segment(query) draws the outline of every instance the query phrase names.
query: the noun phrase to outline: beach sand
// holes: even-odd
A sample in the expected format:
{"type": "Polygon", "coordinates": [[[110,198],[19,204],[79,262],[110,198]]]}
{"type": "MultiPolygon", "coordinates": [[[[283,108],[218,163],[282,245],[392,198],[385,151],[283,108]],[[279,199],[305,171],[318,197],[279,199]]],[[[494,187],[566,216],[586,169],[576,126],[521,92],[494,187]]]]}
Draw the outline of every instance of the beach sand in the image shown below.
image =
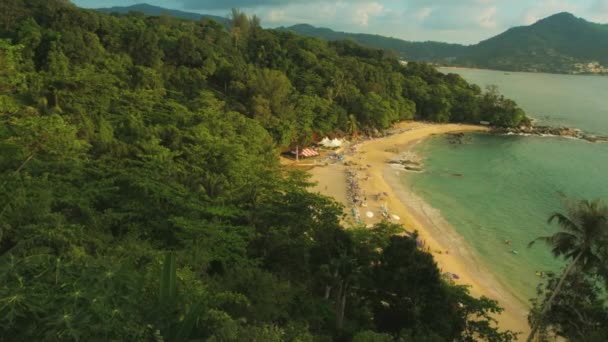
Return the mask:
{"type": "Polygon", "coordinates": [[[394,129],[396,133],[388,137],[364,142],[357,145],[356,152],[347,156],[345,161],[355,165],[349,167],[340,162],[310,169],[311,180],[317,183],[312,191],[333,197],[345,205],[348,214],[353,206],[348,197],[347,169],[356,171],[361,192],[366,199],[367,207],[358,207],[364,224],[373,224],[381,219],[380,211],[382,205],[386,206],[392,215],[400,216],[399,222],[409,231],[418,230],[420,238],[430,249],[442,272],[451,272],[459,275],[458,284],[471,285],[470,291],[473,296],[485,296],[497,300],[505,310],[498,318],[500,328],[524,333],[520,337],[526,335],[529,330],[527,323],[528,307],[506,291],[483,263],[475,257],[464,240],[441,216],[439,211],[429,206],[420,198],[407,189],[399,173],[408,171],[398,170],[386,162],[394,159],[401,153],[409,151],[415,144],[432,135],[456,132],[485,131],[486,127],[455,124],[436,124],[413,122],[403,122],[394,129]],[[368,211],[374,212],[374,217],[370,219],[364,214],[368,211]],[[384,193],[388,195],[376,200],[377,193],[384,193]]]}

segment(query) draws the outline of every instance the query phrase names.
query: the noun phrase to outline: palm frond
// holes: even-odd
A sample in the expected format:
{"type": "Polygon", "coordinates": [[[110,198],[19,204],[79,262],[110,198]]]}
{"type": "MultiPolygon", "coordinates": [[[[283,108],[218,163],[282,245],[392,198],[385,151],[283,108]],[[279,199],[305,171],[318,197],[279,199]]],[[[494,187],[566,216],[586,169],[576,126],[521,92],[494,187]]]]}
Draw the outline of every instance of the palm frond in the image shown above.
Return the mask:
{"type": "Polygon", "coordinates": [[[551,239],[551,236],[540,236],[542,237],[537,237],[537,238],[533,240],[528,243],[528,248],[531,248],[537,241],[541,241],[546,243],[549,244],[551,239]]]}
{"type": "Polygon", "coordinates": [[[552,223],[555,219],[559,225],[567,230],[574,232],[581,232],[581,230],[579,226],[571,219],[569,217],[562,214],[558,212],[555,212],[549,217],[547,222],[552,223]]]}
{"type": "MultiPolygon", "coordinates": [[[[566,259],[573,259],[580,251],[585,255],[592,255],[593,251],[591,249],[595,242],[603,236],[607,236],[608,232],[608,209],[601,200],[595,200],[591,201],[585,200],[574,201],[565,199],[565,204],[567,211],[567,215],[557,212],[553,213],[548,219],[548,223],[557,222],[562,230],[550,236],[542,236],[529,243],[530,247],[537,241],[543,241],[551,247],[552,254],[557,257],[563,256],[566,259]]],[[[589,262],[597,261],[591,256],[584,258],[589,262]]]]}

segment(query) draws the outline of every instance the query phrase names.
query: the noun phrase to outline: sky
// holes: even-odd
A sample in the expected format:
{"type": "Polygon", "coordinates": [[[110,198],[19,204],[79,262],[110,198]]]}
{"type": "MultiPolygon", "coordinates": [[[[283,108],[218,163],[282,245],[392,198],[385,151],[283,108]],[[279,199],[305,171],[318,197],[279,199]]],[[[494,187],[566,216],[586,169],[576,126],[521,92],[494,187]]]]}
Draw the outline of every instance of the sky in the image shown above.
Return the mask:
{"type": "Polygon", "coordinates": [[[276,27],[304,23],[346,32],[369,33],[415,41],[431,40],[467,44],[473,44],[502,32],[511,27],[531,24],[540,19],[555,13],[566,11],[590,21],[608,24],[608,0],[340,0],[336,1],[316,0],[71,0],[78,6],[90,8],[121,6],[127,6],[144,2],[153,5],[192,12],[227,16],[231,8],[239,8],[249,14],[255,14],[261,18],[263,27],[276,27]]]}

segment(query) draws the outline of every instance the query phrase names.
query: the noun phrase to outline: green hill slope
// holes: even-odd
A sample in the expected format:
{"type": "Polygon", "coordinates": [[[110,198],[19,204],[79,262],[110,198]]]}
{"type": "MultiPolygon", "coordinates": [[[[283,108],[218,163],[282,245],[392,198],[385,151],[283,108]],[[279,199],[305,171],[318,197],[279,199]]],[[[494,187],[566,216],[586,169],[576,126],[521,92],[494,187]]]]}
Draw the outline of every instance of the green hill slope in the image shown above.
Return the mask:
{"type": "Polygon", "coordinates": [[[228,24],[228,19],[224,17],[182,11],[164,8],[143,3],[141,4],[137,4],[130,6],[118,6],[107,8],[98,8],[97,11],[108,13],[126,14],[130,12],[139,12],[149,16],[159,16],[162,14],[166,14],[173,17],[184,19],[197,21],[206,18],[214,20],[224,25],[228,24]]]}
{"type": "Polygon", "coordinates": [[[444,280],[431,255],[418,248],[414,237],[400,236],[404,228],[385,221],[370,228],[341,226],[343,207],[329,198],[307,191],[310,184],[303,173],[281,167],[278,158],[279,149],[309,144],[317,135],[379,131],[402,119],[417,118],[438,121],[488,121],[514,127],[526,119],[517,105],[492,91],[484,93],[455,74],[445,75],[425,64],[411,63],[405,67],[379,49],[366,48],[349,41],[329,42],[285,32],[262,29],[257,20],[238,13],[231,31],[214,21],[188,21],[167,16],[115,15],[80,9],[65,0],[12,0],[0,2],[0,301],[0,341],[377,341],[410,340],[441,341],[468,340],[485,333],[491,341],[511,341],[509,332],[499,333],[485,313],[498,310],[496,301],[472,298],[467,291],[444,280]]]}
{"type": "Polygon", "coordinates": [[[455,62],[460,64],[507,70],[545,71],[570,73],[578,71],[575,64],[596,61],[605,66],[608,66],[608,25],[592,23],[568,13],[559,13],[541,20],[532,25],[512,28],[501,34],[470,47],[465,56],[455,62]]]}
{"type": "Polygon", "coordinates": [[[318,28],[304,24],[282,28],[299,34],[331,40],[350,39],[366,46],[393,51],[406,60],[435,62],[441,64],[518,71],[534,71],[568,73],[608,73],[608,25],[592,23],[568,13],[559,13],[541,20],[530,26],[515,27],[477,44],[468,46],[435,42],[412,42],[375,35],[338,32],[325,28],[318,28]],[[600,65],[588,65],[597,61],[600,65]]]}
{"type": "MultiPolygon", "coordinates": [[[[608,74],[608,24],[597,24],[576,17],[569,13],[559,13],[538,21],[532,25],[511,28],[504,32],[474,45],[453,44],[433,41],[417,42],[371,34],[339,32],[328,28],[317,27],[307,24],[299,24],[288,27],[281,27],[277,30],[293,32],[302,35],[333,41],[348,39],[368,47],[387,50],[408,61],[422,61],[448,65],[485,68],[514,71],[608,74]]],[[[174,17],[191,20],[199,20],[203,18],[210,18],[226,26],[229,20],[223,17],[173,10],[145,4],[138,4],[134,6],[103,8],[97,10],[108,13],[119,13],[140,12],[150,16],[158,16],[164,13],[174,17]]]]}
{"type": "Polygon", "coordinates": [[[300,24],[287,27],[281,27],[280,30],[285,30],[307,36],[331,40],[340,40],[349,39],[366,46],[376,48],[393,51],[400,57],[410,61],[439,61],[452,59],[458,57],[463,56],[466,50],[466,46],[458,44],[453,44],[429,41],[425,42],[413,42],[379,35],[356,33],[350,33],[335,31],[328,28],[319,28],[306,24],[300,24]]]}

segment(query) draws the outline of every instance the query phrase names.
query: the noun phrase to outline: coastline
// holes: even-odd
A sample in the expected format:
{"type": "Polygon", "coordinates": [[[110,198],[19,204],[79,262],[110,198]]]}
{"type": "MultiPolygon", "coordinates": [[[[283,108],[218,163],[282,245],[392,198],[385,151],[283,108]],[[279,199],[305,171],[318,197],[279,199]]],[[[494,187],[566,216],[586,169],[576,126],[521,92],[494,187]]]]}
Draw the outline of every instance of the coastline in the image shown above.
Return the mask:
{"type": "Polygon", "coordinates": [[[511,73],[516,74],[518,73],[523,74],[537,74],[554,75],[577,76],[596,76],[603,77],[608,76],[608,74],[604,73],[572,73],[558,72],[536,71],[522,71],[493,69],[487,68],[475,67],[453,66],[448,66],[436,65],[435,67],[438,69],[463,69],[476,70],[491,71],[501,72],[511,74],[511,73]]]}
{"type": "MultiPolygon", "coordinates": [[[[488,127],[456,124],[436,124],[413,122],[406,122],[398,125],[395,134],[384,138],[363,142],[356,145],[356,152],[346,157],[344,161],[351,165],[335,164],[316,167],[309,171],[312,180],[318,184],[311,190],[334,198],[345,205],[345,209],[349,212],[353,205],[347,197],[348,185],[346,171],[352,171],[355,164],[357,178],[361,179],[360,186],[362,193],[371,195],[366,208],[357,208],[363,212],[367,211],[378,212],[382,206],[389,209],[391,214],[399,216],[399,222],[410,231],[417,230],[420,237],[429,248],[442,272],[457,273],[460,277],[458,284],[469,285],[471,294],[477,297],[484,296],[497,300],[504,310],[498,319],[500,328],[526,333],[529,329],[527,323],[527,307],[507,291],[503,287],[484,264],[471,251],[466,242],[441,216],[440,212],[427,204],[420,198],[407,189],[407,185],[399,175],[402,171],[391,166],[386,162],[405,152],[410,151],[416,144],[432,135],[459,132],[488,131],[488,127]],[[380,199],[372,199],[371,194],[382,193],[387,195],[380,199]]],[[[364,224],[372,224],[378,222],[381,215],[376,215],[372,218],[364,217],[364,224]]]]}

